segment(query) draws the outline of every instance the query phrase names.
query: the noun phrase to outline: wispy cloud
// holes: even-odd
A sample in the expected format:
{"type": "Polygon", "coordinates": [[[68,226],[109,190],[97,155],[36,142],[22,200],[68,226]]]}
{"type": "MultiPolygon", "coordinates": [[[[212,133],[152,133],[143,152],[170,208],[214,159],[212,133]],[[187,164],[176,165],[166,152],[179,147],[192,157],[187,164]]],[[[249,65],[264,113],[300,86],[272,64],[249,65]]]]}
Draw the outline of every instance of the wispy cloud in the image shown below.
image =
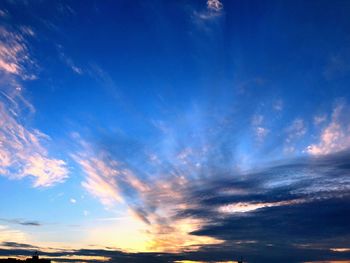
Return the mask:
{"type": "Polygon", "coordinates": [[[301,138],[305,136],[307,132],[307,128],[304,120],[300,118],[296,118],[285,130],[286,136],[285,141],[284,152],[288,154],[290,154],[295,153],[296,149],[295,145],[301,138]]]}
{"type": "Polygon", "coordinates": [[[28,235],[25,233],[21,231],[14,228],[11,228],[5,225],[0,225],[0,242],[6,242],[10,240],[17,242],[24,242],[28,239],[28,235]]]}
{"type": "Polygon", "coordinates": [[[0,171],[3,176],[14,179],[18,179],[26,177],[30,177],[34,178],[34,187],[46,187],[65,180],[68,174],[66,163],[62,160],[50,157],[47,150],[44,145],[51,139],[48,136],[36,129],[32,129],[23,124],[22,119],[26,112],[33,113],[35,110],[32,104],[22,96],[24,92],[23,86],[19,79],[24,80],[29,80],[37,77],[31,73],[35,64],[30,55],[26,37],[30,37],[34,35],[33,31],[27,27],[22,26],[17,29],[10,30],[10,28],[0,27],[0,101],[0,171]]]}
{"type": "Polygon", "coordinates": [[[73,60],[72,58],[68,56],[63,52],[63,48],[62,46],[58,46],[59,57],[62,62],[67,65],[68,69],[69,68],[75,73],[79,75],[83,74],[83,71],[81,67],[77,66],[77,65],[73,60]]]}
{"type": "MultiPolygon", "coordinates": [[[[220,248],[235,242],[235,247],[243,249],[241,244],[248,242],[244,248],[261,249],[259,244],[266,241],[263,237],[266,233],[260,233],[264,227],[258,223],[276,219],[286,220],[288,213],[305,213],[314,206],[331,204],[343,209],[343,198],[347,199],[350,188],[350,183],[345,170],[348,162],[347,153],[316,158],[303,158],[270,165],[260,169],[243,171],[233,169],[235,163],[226,157],[231,153],[224,148],[230,139],[224,136],[228,130],[223,133],[211,131],[213,137],[208,136],[209,132],[202,127],[202,133],[191,131],[188,124],[194,125],[197,132],[199,126],[189,121],[187,123],[188,134],[198,134],[199,138],[192,136],[190,140],[182,141],[176,130],[185,128],[164,123],[166,132],[162,133],[163,138],[158,140],[157,148],[138,146],[133,148],[134,158],[129,155],[124,160],[122,147],[125,143],[108,139],[104,142],[84,143],[80,153],[76,154],[75,158],[86,175],[83,185],[90,193],[99,198],[102,203],[107,206],[120,203],[126,204],[135,218],[143,222],[152,241],[148,246],[151,251],[169,251],[178,252],[192,249],[196,251],[221,243],[220,248]],[[244,224],[248,217],[256,226],[257,236],[246,234],[249,227],[244,224]],[[245,230],[226,233],[229,229],[236,229],[236,224],[244,226],[245,230]],[[258,240],[257,243],[248,243],[252,240],[258,240]],[[140,169],[139,163],[143,163],[140,169]],[[205,138],[200,137],[205,134],[205,138]]],[[[304,121],[296,118],[286,130],[286,137],[291,142],[304,136],[306,132],[304,121]]],[[[252,119],[255,125],[261,124],[263,119],[257,117],[252,119]]],[[[284,242],[286,236],[281,236],[274,241],[284,242]]],[[[332,221],[328,223],[329,228],[338,223],[332,221]]],[[[339,242],[339,247],[347,245],[339,242]]],[[[309,220],[317,220],[316,216],[309,220]]],[[[309,233],[312,237],[316,232],[309,233]]],[[[208,127],[218,127],[212,124],[208,127]]],[[[133,147],[130,142],[129,147],[133,147]]]]}
{"type": "Polygon", "coordinates": [[[223,3],[222,5],[221,1],[217,0],[208,0],[207,3],[208,10],[209,9],[218,12],[216,11],[220,11],[223,7],[223,3]]]}
{"type": "MultiPolygon", "coordinates": [[[[152,241],[146,245],[148,251],[178,251],[184,249],[197,248],[201,244],[215,244],[221,242],[212,238],[191,236],[187,234],[196,229],[203,223],[198,220],[172,218],[176,209],[184,206],[182,190],[188,180],[181,174],[176,175],[177,171],[169,166],[169,174],[159,174],[160,171],[147,179],[144,174],[139,171],[135,172],[138,168],[128,165],[124,162],[115,159],[115,156],[110,152],[83,142],[84,147],[79,154],[74,155],[74,158],[86,174],[86,178],[82,184],[85,189],[100,200],[102,204],[110,208],[118,204],[126,204],[129,208],[129,215],[139,221],[144,223],[144,227],[152,241]]],[[[187,166],[186,160],[191,153],[188,149],[178,153],[176,157],[180,163],[187,166]]]]}
{"type": "MultiPolygon", "coordinates": [[[[343,102],[337,104],[333,110],[330,122],[326,126],[321,132],[318,143],[312,144],[308,146],[306,150],[309,154],[316,155],[322,155],[344,150],[350,146],[350,123],[348,119],[349,110],[346,104],[343,102]]],[[[325,122],[326,118],[325,117],[321,117],[317,119],[317,123],[325,122]]]]}
{"type": "Polygon", "coordinates": [[[34,178],[34,187],[46,187],[64,181],[68,175],[68,171],[66,167],[66,163],[62,160],[58,159],[50,158],[46,149],[43,145],[43,141],[47,141],[49,137],[37,130],[30,130],[24,127],[13,113],[6,109],[5,103],[0,102],[0,112],[1,116],[0,123],[0,142],[1,146],[0,151],[0,167],[2,175],[14,179],[18,179],[29,176],[34,178]]]}
{"type": "Polygon", "coordinates": [[[8,74],[12,74],[17,76],[23,79],[33,79],[37,77],[35,75],[28,72],[26,68],[32,68],[36,67],[36,63],[29,57],[29,52],[25,38],[34,36],[34,32],[30,28],[26,27],[22,27],[16,30],[14,29],[10,30],[2,26],[0,29],[0,70],[8,74]]]}
{"type": "Polygon", "coordinates": [[[202,25],[202,27],[205,26],[201,23],[203,22],[215,19],[215,18],[220,16],[222,15],[223,5],[221,1],[217,0],[208,0],[207,3],[207,7],[205,10],[199,11],[194,11],[193,13],[195,20],[196,23],[202,25]]]}
{"type": "Polygon", "coordinates": [[[261,115],[254,115],[252,119],[252,127],[254,131],[256,138],[259,143],[262,143],[270,131],[263,125],[264,119],[265,118],[261,115]]]}
{"type": "Polygon", "coordinates": [[[41,226],[42,224],[40,222],[36,221],[25,220],[19,219],[10,219],[0,218],[0,221],[6,222],[8,223],[21,225],[26,226],[41,226]]]}
{"type": "Polygon", "coordinates": [[[81,167],[87,176],[82,185],[88,192],[99,199],[104,205],[108,207],[112,207],[116,202],[119,203],[123,202],[120,191],[118,188],[117,180],[121,177],[127,176],[128,172],[121,169],[117,161],[113,160],[107,163],[103,161],[106,156],[107,159],[106,153],[90,154],[92,151],[91,146],[84,142],[84,150],[81,152],[73,156],[75,160],[81,167]]]}

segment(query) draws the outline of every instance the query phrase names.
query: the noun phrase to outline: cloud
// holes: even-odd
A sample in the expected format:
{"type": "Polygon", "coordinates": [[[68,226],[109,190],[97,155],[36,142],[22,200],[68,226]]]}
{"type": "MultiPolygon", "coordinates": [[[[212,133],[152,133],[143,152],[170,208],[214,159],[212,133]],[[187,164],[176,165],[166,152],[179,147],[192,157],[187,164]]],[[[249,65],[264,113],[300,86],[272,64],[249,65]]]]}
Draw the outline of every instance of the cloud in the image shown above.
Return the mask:
{"type": "MultiPolygon", "coordinates": [[[[308,154],[315,155],[323,155],[343,150],[350,147],[350,123],[348,119],[349,110],[344,103],[338,103],[333,110],[330,122],[327,125],[321,132],[320,137],[318,143],[309,145],[306,150],[308,154]]],[[[326,118],[323,118],[319,121],[324,122],[326,118]]]]}
{"type": "MultiPolygon", "coordinates": [[[[147,251],[170,251],[176,254],[186,254],[186,259],[222,261],[228,260],[238,253],[254,261],[263,262],[285,262],[286,251],[295,251],[295,262],[301,262],[303,253],[309,254],[308,259],[337,258],[327,245],[329,241],[338,240],[333,247],[348,247],[345,230],[343,236],[340,230],[348,226],[337,214],[347,215],[348,211],[345,205],[348,200],[350,188],[348,174],[349,161],[347,152],[331,155],[285,160],[277,163],[265,164],[260,167],[243,170],[236,166],[240,161],[233,134],[237,134],[237,127],[228,122],[221,122],[222,116],[211,119],[202,112],[193,110],[186,114],[181,114],[181,120],[157,121],[163,125],[154,125],[160,134],[155,141],[135,141],[121,133],[99,134],[88,142],[82,141],[79,151],[74,155],[84,174],[83,186],[106,206],[122,204],[128,207],[129,215],[144,224],[144,230],[151,240],[147,251]],[[277,249],[271,254],[259,261],[259,258],[270,245],[277,249]],[[288,234],[294,230],[293,238],[288,241],[288,234]],[[329,228],[332,230],[320,233],[319,229],[329,228]],[[306,244],[311,244],[309,248],[302,247],[306,244]],[[317,255],[320,246],[323,252],[317,255]],[[320,222],[318,218],[328,218],[320,222]],[[310,212],[322,207],[320,211],[310,212]]],[[[306,135],[306,126],[303,119],[295,119],[284,132],[292,143],[306,135]]],[[[245,118],[248,125],[261,125],[263,118],[245,118]]]]}
{"type": "Polygon", "coordinates": [[[295,147],[295,143],[299,141],[307,132],[307,128],[303,119],[299,118],[296,118],[285,130],[286,136],[285,141],[284,152],[287,153],[293,153],[296,151],[295,147]]]}
{"type": "Polygon", "coordinates": [[[273,105],[273,109],[276,111],[282,111],[284,106],[283,100],[279,99],[280,100],[275,101],[273,105]]]}
{"type": "Polygon", "coordinates": [[[34,178],[34,187],[46,187],[64,181],[68,175],[68,171],[66,167],[66,163],[62,160],[50,158],[47,151],[42,144],[43,141],[46,141],[50,138],[37,130],[28,130],[22,125],[13,113],[8,110],[4,103],[0,102],[0,112],[1,116],[0,123],[0,142],[1,146],[0,151],[0,167],[2,175],[14,179],[20,179],[26,177],[30,177],[34,178]]]}
{"type": "Polygon", "coordinates": [[[349,73],[350,69],[350,65],[348,61],[349,61],[350,55],[349,49],[340,49],[342,50],[338,50],[336,54],[332,54],[328,59],[328,62],[325,67],[323,74],[326,80],[330,80],[344,76],[345,76],[349,73]]]}
{"type": "Polygon", "coordinates": [[[207,3],[207,9],[202,11],[194,11],[193,14],[194,21],[202,28],[207,29],[203,22],[212,20],[222,15],[223,5],[220,0],[208,0],[207,3]]]}
{"type": "Polygon", "coordinates": [[[3,242],[2,241],[1,246],[13,248],[17,248],[30,249],[34,249],[38,247],[36,246],[35,246],[28,244],[24,243],[10,242],[3,242]]]}
{"type": "Polygon", "coordinates": [[[73,156],[75,160],[81,167],[87,176],[82,185],[88,192],[99,199],[104,205],[108,207],[112,207],[116,202],[119,203],[123,202],[117,183],[117,177],[121,174],[125,175],[124,171],[120,170],[117,162],[112,160],[112,161],[108,163],[104,162],[104,153],[99,153],[98,156],[87,154],[91,150],[90,146],[85,148],[82,152],[78,154],[73,156]]]}
{"type": "MultiPolygon", "coordinates": [[[[10,240],[18,242],[22,242],[27,240],[28,238],[27,234],[19,230],[15,229],[9,227],[4,225],[0,225],[0,242],[6,242],[10,240]]],[[[0,250],[1,252],[1,248],[0,250]]]]}
{"type": "Polygon", "coordinates": [[[222,10],[223,6],[223,4],[218,0],[208,0],[207,2],[207,6],[209,10],[212,10],[217,12],[221,10],[222,10]]]}
{"type": "Polygon", "coordinates": [[[295,138],[299,138],[306,134],[307,130],[304,123],[304,120],[303,120],[299,118],[295,119],[289,127],[287,127],[286,131],[288,135],[286,141],[289,142],[295,138]]]}
{"type": "Polygon", "coordinates": [[[0,30],[0,70],[6,74],[10,74],[15,75],[23,79],[33,79],[37,77],[33,74],[28,73],[27,68],[36,68],[36,63],[30,58],[29,54],[29,50],[27,46],[26,37],[34,35],[33,31],[27,27],[22,27],[18,30],[12,29],[11,31],[7,28],[1,25],[0,30]]]}
{"type": "Polygon", "coordinates": [[[58,46],[59,57],[61,61],[65,64],[75,73],[79,75],[83,74],[83,72],[82,68],[77,66],[76,63],[74,63],[73,59],[69,57],[63,52],[63,48],[60,46],[58,46]]]}
{"type": "MultiPolygon", "coordinates": [[[[225,241],[225,243],[214,247],[224,255],[227,247],[239,253],[249,261],[270,262],[279,262],[286,261],[298,262],[310,260],[337,258],[329,249],[336,247],[349,247],[350,226],[346,219],[350,215],[350,211],[347,204],[350,200],[350,164],[349,151],[315,158],[302,158],[286,161],[241,174],[227,174],[225,178],[207,181],[188,191],[187,201],[191,204],[191,208],[179,210],[179,216],[185,218],[192,217],[204,220],[205,224],[200,230],[192,232],[192,234],[214,237],[225,241]],[[283,251],[293,251],[294,259],[287,259],[283,251]],[[267,255],[263,252],[270,246],[274,249],[267,255]]],[[[202,251],[211,248],[203,246],[202,251]]]]}
{"type": "Polygon", "coordinates": [[[34,106],[27,100],[23,97],[24,89],[21,81],[30,80],[37,77],[32,73],[37,64],[31,59],[26,38],[31,37],[35,34],[29,27],[21,26],[16,29],[11,29],[0,26],[0,117],[0,171],[1,175],[12,179],[20,179],[26,177],[32,177],[34,180],[34,187],[46,187],[64,181],[68,175],[68,170],[64,161],[50,157],[47,150],[44,145],[51,139],[48,136],[36,129],[32,129],[23,124],[22,120],[27,112],[30,114],[35,112],[34,106]]]}
{"type": "Polygon", "coordinates": [[[323,114],[324,115],[319,115],[315,116],[313,121],[314,123],[314,125],[319,125],[326,121],[327,120],[327,116],[323,114]]]}
{"type": "MultiPolygon", "coordinates": [[[[172,174],[177,171],[172,171],[170,166],[168,167],[170,174],[168,175],[154,174],[152,178],[144,178],[140,172],[135,172],[136,167],[126,165],[126,163],[120,160],[117,161],[111,151],[82,142],[83,148],[80,152],[73,157],[80,166],[86,175],[82,185],[88,192],[99,199],[108,209],[119,204],[124,204],[128,206],[128,214],[138,221],[144,223],[144,231],[147,231],[149,238],[153,240],[145,246],[147,251],[176,251],[187,249],[192,246],[196,248],[201,244],[212,244],[220,242],[212,238],[191,236],[187,233],[194,230],[201,224],[200,220],[182,219],[171,219],[172,211],[178,207],[183,205],[181,189],[186,182],[184,176],[172,174]]],[[[188,165],[186,161],[190,152],[185,150],[177,154],[178,162],[188,165]]]]}
{"type": "Polygon", "coordinates": [[[265,127],[263,126],[264,118],[262,115],[254,115],[252,119],[252,124],[255,135],[258,141],[258,142],[262,143],[270,131],[265,127]]]}
{"type": "Polygon", "coordinates": [[[24,259],[32,256],[33,251],[37,251],[42,258],[46,258],[56,262],[105,262],[131,262],[135,263],[140,262],[171,262],[175,259],[180,259],[183,257],[166,253],[128,253],[110,248],[102,249],[55,249],[57,250],[52,249],[49,251],[44,247],[39,247],[24,243],[8,242],[4,242],[0,244],[0,257],[16,257],[24,259]]]}
{"type": "Polygon", "coordinates": [[[0,17],[5,18],[8,16],[8,12],[5,10],[0,9],[0,17]]]}
{"type": "Polygon", "coordinates": [[[34,221],[18,219],[12,219],[0,218],[0,221],[6,222],[8,223],[21,225],[26,226],[42,226],[42,223],[38,222],[39,221],[34,221]]]}

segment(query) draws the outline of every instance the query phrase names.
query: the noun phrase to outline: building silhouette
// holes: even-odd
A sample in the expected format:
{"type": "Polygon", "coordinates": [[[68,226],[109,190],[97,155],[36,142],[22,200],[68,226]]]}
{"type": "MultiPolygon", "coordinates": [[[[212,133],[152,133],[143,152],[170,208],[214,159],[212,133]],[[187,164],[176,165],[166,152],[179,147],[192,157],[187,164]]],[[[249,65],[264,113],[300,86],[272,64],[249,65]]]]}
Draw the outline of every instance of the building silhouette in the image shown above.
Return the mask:
{"type": "Polygon", "coordinates": [[[39,258],[39,256],[38,252],[35,252],[31,258],[27,258],[26,260],[22,260],[14,258],[0,259],[0,263],[51,263],[51,260],[47,259],[43,259],[39,258]]]}

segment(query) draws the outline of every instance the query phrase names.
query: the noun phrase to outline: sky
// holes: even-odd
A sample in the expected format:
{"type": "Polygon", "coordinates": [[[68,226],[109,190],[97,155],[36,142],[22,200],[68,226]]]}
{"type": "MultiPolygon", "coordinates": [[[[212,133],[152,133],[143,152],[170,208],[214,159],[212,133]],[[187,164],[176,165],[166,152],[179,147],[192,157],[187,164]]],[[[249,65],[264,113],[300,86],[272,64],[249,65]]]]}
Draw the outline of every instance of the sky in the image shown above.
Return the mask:
{"type": "Polygon", "coordinates": [[[350,262],[350,1],[342,0],[277,1],[227,0],[125,0],[53,1],[2,0],[0,4],[0,258],[29,256],[36,250],[44,257],[60,262],[230,262],[243,258],[247,262],[350,262]]]}

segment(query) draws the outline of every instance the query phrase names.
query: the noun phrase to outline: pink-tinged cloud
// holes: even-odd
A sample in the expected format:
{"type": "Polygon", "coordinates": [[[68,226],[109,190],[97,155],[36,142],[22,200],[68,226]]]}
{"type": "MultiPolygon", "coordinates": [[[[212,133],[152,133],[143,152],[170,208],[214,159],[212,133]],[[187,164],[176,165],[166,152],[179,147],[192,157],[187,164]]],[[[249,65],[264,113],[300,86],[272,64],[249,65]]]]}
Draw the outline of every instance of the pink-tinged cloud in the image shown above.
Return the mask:
{"type": "Polygon", "coordinates": [[[23,87],[19,80],[25,80],[34,79],[35,75],[31,72],[36,66],[29,53],[27,38],[36,35],[29,27],[23,26],[16,28],[10,28],[2,26],[0,28],[0,141],[0,171],[2,175],[9,178],[18,179],[29,177],[33,178],[33,183],[34,187],[47,187],[63,181],[68,177],[68,170],[66,164],[63,160],[57,159],[50,157],[48,152],[44,145],[51,138],[37,130],[26,127],[21,121],[23,117],[22,114],[25,110],[33,113],[35,110],[31,103],[23,97],[23,87]]]}
{"type": "Polygon", "coordinates": [[[85,143],[81,143],[84,145],[84,149],[79,153],[73,156],[74,160],[79,164],[86,176],[85,180],[82,182],[82,186],[91,194],[100,200],[102,204],[108,207],[111,207],[118,203],[124,203],[125,201],[123,197],[123,189],[119,186],[124,183],[127,184],[138,192],[146,191],[146,186],[129,170],[125,168],[118,162],[111,159],[107,162],[108,157],[107,153],[101,152],[97,154],[93,154],[91,147],[85,143]]]}
{"type": "Polygon", "coordinates": [[[223,4],[218,0],[208,0],[207,3],[207,5],[208,9],[216,11],[220,11],[223,7],[223,4]]]}
{"type": "Polygon", "coordinates": [[[30,28],[26,27],[22,27],[17,30],[11,30],[2,26],[0,28],[0,71],[4,72],[5,74],[9,74],[17,76],[24,80],[28,79],[32,79],[36,78],[34,74],[29,73],[26,69],[27,67],[32,68],[36,66],[34,61],[30,58],[28,46],[26,41],[26,37],[30,36],[34,36],[33,32],[30,28]]]}
{"type": "Polygon", "coordinates": [[[344,150],[350,147],[350,124],[346,115],[346,110],[344,104],[340,104],[335,107],[333,111],[331,120],[326,127],[322,130],[319,138],[319,142],[314,144],[309,145],[306,150],[309,154],[314,155],[323,155],[344,150]],[[345,118],[341,117],[345,116],[345,118]]]}
{"type": "Polygon", "coordinates": [[[110,207],[117,203],[123,202],[120,195],[117,190],[117,186],[114,178],[116,175],[116,170],[108,166],[100,160],[96,158],[92,157],[88,159],[84,159],[79,157],[75,157],[76,160],[80,165],[87,176],[84,182],[82,182],[82,186],[91,194],[100,200],[103,205],[110,207]]]}
{"type": "MultiPolygon", "coordinates": [[[[188,183],[185,172],[175,167],[169,168],[168,173],[157,171],[151,179],[147,180],[142,180],[140,175],[134,169],[113,158],[108,152],[94,148],[86,142],[81,142],[82,148],[78,154],[73,155],[74,160],[78,163],[85,174],[85,178],[82,185],[90,194],[99,199],[102,204],[108,208],[110,208],[121,203],[125,204],[128,208],[127,214],[144,225],[144,232],[147,233],[151,242],[144,245],[147,251],[180,251],[189,246],[197,249],[200,245],[209,244],[216,244],[222,242],[213,238],[195,236],[188,234],[197,229],[203,224],[202,220],[186,219],[175,218],[175,213],[181,209],[191,208],[188,203],[184,194],[184,189],[188,183]]],[[[184,166],[189,167],[188,159],[192,152],[191,148],[186,148],[176,154],[175,159],[179,164],[184,166]]]]}

